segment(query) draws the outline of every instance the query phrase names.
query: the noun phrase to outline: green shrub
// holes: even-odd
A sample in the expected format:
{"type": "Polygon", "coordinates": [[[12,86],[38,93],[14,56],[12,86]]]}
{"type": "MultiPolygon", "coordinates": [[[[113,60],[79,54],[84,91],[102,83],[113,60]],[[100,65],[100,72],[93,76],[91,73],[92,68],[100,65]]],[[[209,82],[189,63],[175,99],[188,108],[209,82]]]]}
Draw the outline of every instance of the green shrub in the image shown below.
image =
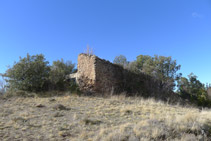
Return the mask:
{"type": "Polygon", "coordinates": [[[61,60],[55,61],[54,61],[52,66],[51,66],[49,78],[50,82],[50,90],[57,90],[62,91],[75,89],[76,87],[73,81],[70,82],[66,80],[66,76],[73,72],[74,70],[75,65],[70,61],[63,62],[65,61],[62,58],[61,60]]]}
{"type": "Polygon", "coordinates": [[[121,56],[116,56],[114,60],[113,59],[113,63],[121,66],[124,68],[126,68],[129,63],[124,55],[119,55],[121,56]]]}
{"type": "Polygon", "coordinates": [[[160,80],[163,83],[160,83],[160,88],[162,88],[166,85],[168,89],[173,90],[175,87],[175,83],[181,76],[181,74],[177,72],[180,70],[181,67],[182,66],[177,64],[176,60],[173,60],[171,56],[169,57],[154,55],[154,57],[153,57],[146,55],[140,55],[138,56],[137,57],[137,66],[140,71],[144,73],[154,77],[160,80]]]}
{"type": "Polygon", "coordinates": [[[15,96],[17,91],[19,93],[16,95],[26,95],[25,92],[33,92],[40,93],[48,91],[77,91],[77,86],[75,82],[71,81],[67,81],[66,76],[71,73],[75,71],[74,67],[76,66],[69,61],[65,62],[64,63],[63,59],[56,61],[54,61],[52,66],[49,65],[49,63],[42,54],[30,56],[28,53],[27,55],[24,59],[20,57],[20,60],[16,63],[14,63],[13,67],[9,68],[3,76],[5,77],[8,84],[9,91],[13,93],[14,93],[15,96]]]}
{"type": "Polygon", "coordinates": [[[207,90],[204,84],[201,83],[197,78],[197,76],[192,73],[187,77],[189,78],[182,77],[179,79],[178,84],[178,92],[182,98],[187,99],[188,99],[192,102],[196,103],[197,104],[200,106],[211,106],[211,102],[208,98],[208,95],[207,90]]]}
{"type": "Polygon", "coordinates": [[[154,57],[146,55],[139,55],[136,60],[131,62],[127,61],[127,58],[123,55],[119,55],[121,56],[116,56],[113,62],[115,64],[117,64],[123,67],[124,68],[129,70],[135,73],[143,73],[153,77],[157,79],[161,82],[159,87],[162,89],[167,89],[170,91],[174,90],[175,86],[175,82],[181,77],[181,74],[177,72],[180,70],[181,67],[182,66],[177,64],[176,60],[173,60],[172,57],[169,57],[154,55],[154,57]]]}
{"type": "Polygon", "coordinates": [[[5,85],[3,81],[4,80],[0,80],[0,95],[4,94],[6,91],[5,85]]]}
{"type": "Polygon", "coordinates": [[[42,91],[47,90],[47,83],[49,75],[50,68],[48,64],[49,64],[47,60],[46,62],[44,55],[40,54],[41,55],[36,55],[30,56],[28,53],[27,56],[24,58],[20,58],[19,62],[15,63],[12,68],[9,68],[4,75],[7,79],[5,80],[8,82],[10,91],[11,90],[20,90],[32,92],[38,92],[42,91]]]}

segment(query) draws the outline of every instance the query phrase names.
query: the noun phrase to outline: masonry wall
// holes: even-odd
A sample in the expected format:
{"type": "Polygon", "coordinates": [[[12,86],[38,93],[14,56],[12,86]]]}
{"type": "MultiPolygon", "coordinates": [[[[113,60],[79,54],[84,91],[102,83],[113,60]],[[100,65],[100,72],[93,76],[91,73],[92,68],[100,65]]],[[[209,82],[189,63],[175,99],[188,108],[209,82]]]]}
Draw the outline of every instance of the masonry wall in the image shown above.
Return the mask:
{"type": "Polygon", "coordinates": [[[78,63],[77,68],[78,70],[76,76],[76,82],[77,82],[79,86],[82,91],[93,91],[94,89],[96,77],[95,66],[96,56],[92,56],[84,54],[80,54],[78,57],[78,63]]]}
{"type": "Polygon", "coordinates": [[[209,88],[208,91],[208,99],[211,100],[211,88],[209,88]]]}
{"type": "Polygon", "coordinates": [[[165,99],[167,97],[174,97],[173,92],[166,91],[166,88],[160,85],[161,83],[160,81],[150,76],[143,74],[137,74],[125,69],[118,65],[110,63],[110,62],[103,59],[98,58],[97,56],[84,54],[80,54],[78,57],[78,71],[76,77],[76,79],[80,89],[85,92],[90,92],[106,94],[112,94],[110,93],[117,94],[123,92],[125,92],[130,95],[134,95],[135,94],[145,96],[150,96],[157,97],[165,99]]]}
{"type": "Polygon", "coordinates": [[[95,90],[99,92],[107,93],[120,92],[122,89],[123,91],[123,78],[124,80],[123,68],[117,65],[115,65],[105,60],[98,58],[96,58],[95,67],[96,77],[96,81],[95,90]]]}
{"type": "Polygon", "coordinates": [[[151,95],[155,95],[161,92],[162,91],[159,86],[159,81],[147,75],[143,74],[137,74],[125,69],[122,67],[118,65],[111,63],[110,62],[100,58],[96,57],[95,64],[95,71],[96,77],[95,90],[98,92],[107,93],[105,94],[115,93],[128,92],[126,93],[135,95],[133,94],[151,95]]]}
{"type": "Polygon", "coordinates": [[[78,57],[78,63],[77,68],[78,70],[76,74],[69,75],[72,77],[76,77],[76,81],[78,84],[81,90],[87,92],[88,92],[109,93],[113,91],[115,92],[119,91],[123,89],[123,83],[122,81],[124,77],[123,74],[123,68],[117,65],[112,64],[108,61],[101,59],[97,56],[84,54],[80,54],[78,57]]]}

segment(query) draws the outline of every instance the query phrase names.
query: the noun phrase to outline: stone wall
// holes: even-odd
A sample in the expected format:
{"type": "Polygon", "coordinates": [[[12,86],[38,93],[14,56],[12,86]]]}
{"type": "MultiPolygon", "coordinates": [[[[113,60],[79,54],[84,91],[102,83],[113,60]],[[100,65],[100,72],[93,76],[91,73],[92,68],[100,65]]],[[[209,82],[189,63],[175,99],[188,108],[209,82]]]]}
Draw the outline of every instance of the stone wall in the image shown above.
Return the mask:
{"type": "Polygon", "coordinates": [[[165,93],[166,93],[170,94],[165,90],[165,88],[160,85],[160,81],[157,80],[147,75],[143,74],[137,74],[125,69],[118,65],[110,63],[110,62],[100,58],[94,55],[80,54],[78,57],[78,64],[77,68],[78,70],[76,74],[71,74],[70,77],[72,78],[76,78],[76,82],[77,82],[81,91],[88,92],[101,93],[106,94],[126,92],[128,94],[136,94],[148,96],[152,96],[165,97],[165,93]]]}
{"type": "Polygon", "coordinates": [[[207,90],[208,94],[208,99],[211,100],[211,88],[208,88],[208,92],[207,90]]]}
{"type": "Polygon", "coordinates": [[[82,91],[94,91],[95,86],[96,82],[96,78],[95,65],[96,59],[97,57],[92,55],[92,56],[84,54],[80,54],[78,57],[77,73],[72,76],[76,78],[76,82],[77,82],[79,86],[82,91]]]}
{"type": "Polygon", "coordinates": [[[96,76],[96,91],[102,92],[104,93],[117,92],[121,89],[122,89],[122,81],[124,77],[123,74],[123,68],[117,65],[115,65],[105,60],[98,58],[96,58],[95,66],[96,76]]]}
{"type": "Polygon", "coordinates": [[[77,69],[78,69],[77,73],[73,74],[70,74],[70,78],[75,78],[78,84],[81,91],[91,92],[110,93],[111,91],[115,91],[119,89],[121,89],[122,85],[123,75],[123,68],[117,65],[115,65],[94,55],[80,54],[78,57],[78,62],[77,69]]]}

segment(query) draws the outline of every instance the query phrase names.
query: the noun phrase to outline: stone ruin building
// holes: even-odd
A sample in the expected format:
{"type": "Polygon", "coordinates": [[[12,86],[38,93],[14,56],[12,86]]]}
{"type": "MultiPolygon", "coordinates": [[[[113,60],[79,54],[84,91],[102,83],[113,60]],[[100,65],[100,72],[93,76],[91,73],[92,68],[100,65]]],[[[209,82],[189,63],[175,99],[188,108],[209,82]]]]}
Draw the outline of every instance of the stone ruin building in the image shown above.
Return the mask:
{"type": "Polygon", "coordinates": [[[211,100],[211,88],[208,88],[207,92],[208,94],[208,99],[211,100]]]}
{"type": "Polygon", "coordinates": [[[71,74],[70,73],[69,78],[74,79],[75,79],[77,84],[78,84],[80,90],[84,92],[96,93],[107,94],[118,94],[124,92],[130,95],[155,96],[162,97],[164,97],[168,93],[168,98],[170,95],[168,90],[168,92],[167,93],[166,88],[162,88],[160,85],[160,81],[156,80],[156,79],[144,74],[137,74],[125,69],[122,67],[100,58],[94,55],[80,54],[79,54],[78,58],[77,73],[71,74]]]}
{"type": "Polygon", "coordinates": [[[121,82],[123,78],[122,74],[123,68],[117,65],[115,65],[105,60],[101,59],[94,55],[80,54],[78,57],[77,73],[71,74],[70,73],[70,78],[75,78],[80,90],[84,91],[106,93],[104,92],[109,92],[119,89],[122,84],[121,83],[121,82]]]}

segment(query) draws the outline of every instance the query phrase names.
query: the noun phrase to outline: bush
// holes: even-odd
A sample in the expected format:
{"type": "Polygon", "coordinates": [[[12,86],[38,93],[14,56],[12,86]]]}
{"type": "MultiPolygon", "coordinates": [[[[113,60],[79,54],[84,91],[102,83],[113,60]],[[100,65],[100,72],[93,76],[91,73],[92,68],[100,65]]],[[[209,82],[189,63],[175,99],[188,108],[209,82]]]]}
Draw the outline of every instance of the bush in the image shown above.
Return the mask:
{"type": "Polygon", "coordinates": [[[177,72],[180,70],[181,67],[182,66],[177,64],[176,60],[173,60],[172,57],[168,57],[162,56],[154,55],[154,57],[149,56],[145,55],[139,55],[138,57],[137,55],[137,60],[136,60],[138,65],[137,65],[139,70],[144,73],[154,77],[160,80],[161,80],[160,86],[161,88],[165,87],[171,90],[174,90],[175,86],[175,81],[179,79],[181,76],[181,74],[177,72]]]}
{"type": "Polygon", "coordinates": [[[6,91],[4,82],[1,80],[0,81],[0,95],[4,94],[6,91]]]}
{"type": "Polygon", "coordinates": [[[11,90],[20,90],[32,92],[38,92],[47,90],[47,85],[49,74],[50,68],[48,64],[50,63],[44,59],[46,58],[42,54],[38,55],[35,55],[31,56],[28,54],[27,53],[27,57],[23,58],[20,57],[20,59],[18,63],[15,63],[13,67],[8,69],[4,75],[7,79],[5,80],[8,82],[10,91],[11,90]]]}
{"type": "Polygon", "coordinates": [[[175,86],[175,82],[181,77],[181,74],[177,72],[180,70],[181,67],[182,66],[177,64],[176,60],[173,60],[172,57],[169,57],[154,55],[154,57],[153,57],[146,55],[139,55],[136,60],[131,62],[127,61],[127,58],[123,55],[119,55],[121,56],[116,56],[113,62],[115,64],[117,64],[123,67],[124,68],[129,70],[135,73],[143,73],[153,77],[159,80],[160,80],[160,89],[167,89],[170,91],[174,90],[175,86]]]}
{"type": "Polygon", "coordinates": [[[128,62],[126,57],[123,55],[119,55],[121,56],[116,56],[114,60],[113,59],[113,63],[121,66],[124,68],[126,68],[128,66],[129,62],[128,62]]]}
{"type": "Polygon", "coordinates": [[[77,86],[75,82],[71,81],[67,81],[66,76],[71,73],[75,71],[74,67],[76,66],[70,61],[66,61],[65,63],[63,59],[56,61],[54,61],[52,66],[49,65],[49,63],[42,54],[30,56],[29,54],[24,58],[20,58],[20,60],[16,63],[14,63],[13,67],[8,69],[5,74],[3,74],[4,78],[5,76],[8,83],[9,93],[14,93],[14,95],[30,95],[31,91],[33,94],[33,92],[41,94],[45,93],[47,91],[66,91],[77,92],[77,86]]]}
{"type": "Polygon", "coordinates": [[[208,98],[207,87],[206,89],[205,85],[200,82],[197,78],[197,76],[192,73],[188,76],[188,79],[184,77],[181,77],[178,82],[178,92],[182,98],[187,99],[188,99],[193,102],[199,105],[200,106],[211,106],[211,102],[208,98]]]}
{"type": "Polygon", "coordinates": [[[50,90],[57,90],[62,91],[75,89],[73,88],[75,87],[73,83],[75,82],[70,82],[66,80],[66,76],[73,72],[74,70],[75,65],[70,61],[64,62],[64,61],[62,58],[60,62],[60,60],[56,61],[54,61],[52,66],[51,67],[49,78],[50,82],[50,90]]]}

